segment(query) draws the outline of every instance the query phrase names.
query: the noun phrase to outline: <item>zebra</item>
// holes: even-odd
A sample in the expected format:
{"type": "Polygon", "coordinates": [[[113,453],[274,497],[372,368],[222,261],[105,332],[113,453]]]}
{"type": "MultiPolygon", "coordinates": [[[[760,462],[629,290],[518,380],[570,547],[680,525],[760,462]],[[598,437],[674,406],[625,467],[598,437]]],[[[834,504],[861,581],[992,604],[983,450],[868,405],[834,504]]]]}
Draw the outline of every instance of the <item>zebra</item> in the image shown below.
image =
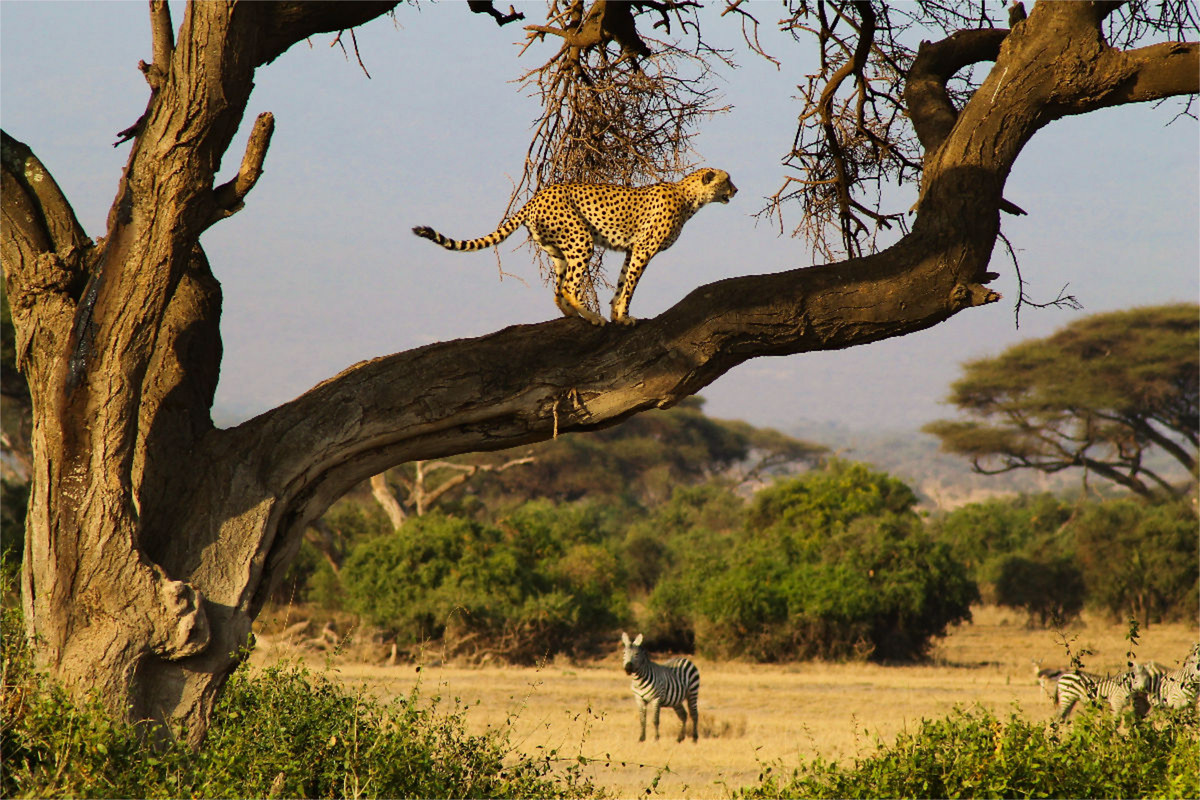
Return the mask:
{"type": "Polygon", "coordinates": [[[655,740],[659,738],[660,709],[664,706],[674,709],[681,721],[681,728],[677,741],[681,743],[685,739],[689,711],[692,719],[692,737],[694,743],[698,741],[698,716],[697,705],[700,680],[698,668],[688,659],[680,657],[661,664],[653,662],[642,647],[643,635],[639,633],[632,643],[626,633],[622,631],[621,640],[624,646],[623,667],[626,673],[634,676],[631,686],[638,707],[640,726],[639,742],[644,742],[646,737],[647,706],[653,710],[655,740]],[[687,711],[683,708],[686,700],[687,711]]]}
{"type": "Polygon", "coordinates": [[[1039,684],[1042,695],[1057,705],[1057,681],[1068,671],[1065,669],[1041,668],[1042,659],[1031,659],[1035,678],[1039,684]]]}
{"type": "Polygon", "coordinates": [[[1200,690],[1200,643],[1192,648],[1179,669],[1172,671],[1152,671],[1150,685],[1147,694],[1150,705],[1155,707],[1181,708],[1196,703],[1200,690]]]}
{"type": "Polygon", "coordinates": [[[1114,676],[1100,678],[1078,671],[1065,672],[1057,681],[1058,718],[1064,721],[1078,702],[1107,701],[1113,713],[1119,713],[1127,703],[1132,702],[1135,713],[1141,716],[1145,714],[1147,697],[1152,680],[1149,673],[1144,666],[1130,663],[1131,670],[1114,676]]]}

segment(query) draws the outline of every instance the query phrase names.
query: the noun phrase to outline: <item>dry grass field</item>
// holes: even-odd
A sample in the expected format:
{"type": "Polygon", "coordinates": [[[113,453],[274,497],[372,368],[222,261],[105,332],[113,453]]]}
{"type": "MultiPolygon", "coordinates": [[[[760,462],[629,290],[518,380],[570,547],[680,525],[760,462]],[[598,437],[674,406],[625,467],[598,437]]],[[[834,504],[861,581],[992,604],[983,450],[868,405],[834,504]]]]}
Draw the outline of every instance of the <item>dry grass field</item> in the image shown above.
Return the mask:
{"type": "MultiPolygon", "coordinates": [[[[580,756],[612,762],[590,767],[593,779],[618,797],[643,796],[656,775],[662,776],[656,791],[666,797],[695,798],[724,797],[733,788],[756,782],[762,765],[781,760],[785,766],[815,755],[842,761],[873,750],[876,740],[890,741],[899,730],[916,728],[922,718],[942,717],[957,704],[981,704],[1003,715],[1016,705],[1032,719],[1048,719],[1053,711],[1034,679],[1031,658],[1044,658],[1044,666],[1064,666],[1067,660],[1057,633],[1025,629],[1023,616],[995,608],[977,608],[974,623],[957,628],[936,647],[931,664],[919,666],[881,666],[863,663],[771,665],[695,661],[701,670],[700,742],[676,743],[679,721],[669,709],[662,714],[662,740],[638,744],[636,714],[628,680],[620,668],[619,643],[607,659],[582,665],[556,661],[539,668],[471,668],[404,664],[392,667],[345,662],[335,664],[343,682],[384,699],[407,693],[419,681],[423,695],[461,701],[471,730],[511,724],[511,743],[530,755],[555,750],[566,760],[580,756]]],[[[1094,651],[1085,660],[1089,670],[1115,672],[1125,664],[1126,629],[1087,615],[1068,632],[1074,648],[1094,651]]],[[[1154,625],[1143,631],[1137,657],[1175,665],[1200,636],[1194,624],[1154,625]]],[[[265,663],[290,654],[268,645],[255,654],[255,663],[265,663]]]]}

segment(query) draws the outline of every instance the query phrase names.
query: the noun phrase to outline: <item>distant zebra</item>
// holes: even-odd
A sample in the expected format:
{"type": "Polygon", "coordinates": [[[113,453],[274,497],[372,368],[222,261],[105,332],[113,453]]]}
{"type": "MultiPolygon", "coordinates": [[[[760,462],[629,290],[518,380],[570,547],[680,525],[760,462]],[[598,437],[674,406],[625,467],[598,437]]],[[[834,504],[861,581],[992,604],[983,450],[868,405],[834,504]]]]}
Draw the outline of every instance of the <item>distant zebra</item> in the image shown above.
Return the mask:
{"type": "Polygon", "coordinates": [[[681,721],[681,728],[677,741],[682,742],[686,734],[688,711],[692,720],[692,737],[694,742],[698,741],[698,714],[697,707],[700,678],[698,668],[687,658],[676,658],[662,664],[653,663],[642,647],[643,637],[640,633],[632,642],[623,631],[621,639],[624,646],[623,667],[626,673],[634,676],[631,687],[638,707],[640,726],[639,742],[645,741],[647,708],[652,708],[655,734],[655,740],[659,738],[660,709],[664,706],[674,709],[681,721]],[[683,708],[686,700],[687,711],[683,708]]]}
{"type": "Polygon", "coordinates": [[[1200,644],[1196,644],[1179,669],[1167,672],[1152,671],[1150,686],[1147,693],[1149,702],[1152,707],[1182,708],[1195,703],[1200,695],[1200,644]]]}
{"type": "Polygon", "coordinates": [[[1065,720],[1078,701],[1093,702],[1107,701],[1113,713],[1119,713],[1126,704],[1132,701],[1135,712],[1142,716],[1145,712],[1145,705],[1151,682],[1151,676],[1143,665],[1131,665],[1131,670],[1114,676],[1099,678],[1082,672],[1072,671],[1064,673],[1057,681],[1058,719],[1065,720]]]}
{"type": "Polygon", "coordinates": [[[1039,684],[1042,694],[1052,703],[1057,705],[1057,681],[1068,671],[1064,669],[1041,668],[1042,659],[1031,659],[1035,677],[1039,684]]]}
{"type": "Polygon", "coordinates": [[[1164,676],[1174,671],[1167,667],[1155,661],[1154,660],[1143,662],[1143,665],[1152,678],[1164,676]]]}

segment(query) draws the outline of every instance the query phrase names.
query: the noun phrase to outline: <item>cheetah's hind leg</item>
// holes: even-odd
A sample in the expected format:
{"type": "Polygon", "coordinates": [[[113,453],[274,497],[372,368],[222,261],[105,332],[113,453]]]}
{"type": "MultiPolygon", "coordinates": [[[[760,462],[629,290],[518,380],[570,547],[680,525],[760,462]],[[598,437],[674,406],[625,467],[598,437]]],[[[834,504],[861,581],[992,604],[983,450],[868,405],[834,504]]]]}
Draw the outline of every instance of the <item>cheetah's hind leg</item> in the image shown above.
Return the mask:
{"type": "Polygon", "coordinates": [[[600,315],[592,311],[578,297],[579,280],[572,277],[574,273],[567,270],[559,267],[556,258],[556,271],[558,276],[556,282],[555,300],[557,305],[566,316],[578,316],[596,326],[603,326],[608,322],[600,315]]]}

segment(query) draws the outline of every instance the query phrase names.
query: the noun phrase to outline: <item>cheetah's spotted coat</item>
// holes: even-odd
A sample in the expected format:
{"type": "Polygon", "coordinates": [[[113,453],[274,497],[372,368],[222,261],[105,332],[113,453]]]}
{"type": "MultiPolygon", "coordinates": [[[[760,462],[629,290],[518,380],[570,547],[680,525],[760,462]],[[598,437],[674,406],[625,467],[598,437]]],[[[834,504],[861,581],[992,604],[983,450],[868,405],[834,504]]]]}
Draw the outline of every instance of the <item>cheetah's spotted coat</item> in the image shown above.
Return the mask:
{"type": "Polygon", "coordinates": [[[566,316],[577,315],[596,325],[604,324],[604,318],[588,309],[579,296],[587,266],[596,244],[626,254],[611,306],[612,321],[632,325],[636,320],[627,314],[634,288],[651,257],[674,244],[684,224],[703,206],[713,201],[727,203],[738,191],[724,170],[703,168],[674,183],[663,183],[634,188],[617,185],[574,183],[553,184],[540,190],[521,210],[500,225],[496,231],[482,238],[461,241],[450,239],[426,226],[412,228],[414,233],[452,251],[474,251],[499,244],[524,223],[534,241],[554,260],[556,277],[555,302],[566,316]]]}

